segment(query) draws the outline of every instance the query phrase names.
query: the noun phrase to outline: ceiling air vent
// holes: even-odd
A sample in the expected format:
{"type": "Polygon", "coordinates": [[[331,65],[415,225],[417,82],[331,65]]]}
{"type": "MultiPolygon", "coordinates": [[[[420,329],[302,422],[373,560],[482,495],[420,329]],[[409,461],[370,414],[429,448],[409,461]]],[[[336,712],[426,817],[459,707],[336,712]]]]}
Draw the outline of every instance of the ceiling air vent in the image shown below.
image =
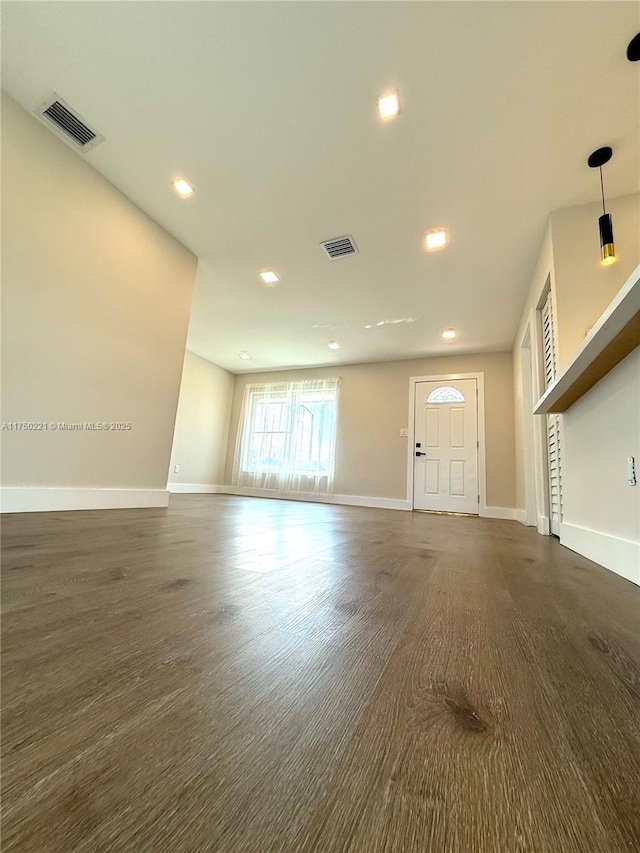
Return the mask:
{"type": "Polygon", "coordinates": [[[359,252],[352,237],[348,236],[345,236],[322,242],[320,245],[331,260],[357,253],[359,252]]]}
{"type": "Polygon", "coordinates": [[[87,151],[103,141],[104,137],[89,127],[79,114],[54,93],[45,103],[37,114],[39,118],[65,141],[77,150],[87,151]]]}

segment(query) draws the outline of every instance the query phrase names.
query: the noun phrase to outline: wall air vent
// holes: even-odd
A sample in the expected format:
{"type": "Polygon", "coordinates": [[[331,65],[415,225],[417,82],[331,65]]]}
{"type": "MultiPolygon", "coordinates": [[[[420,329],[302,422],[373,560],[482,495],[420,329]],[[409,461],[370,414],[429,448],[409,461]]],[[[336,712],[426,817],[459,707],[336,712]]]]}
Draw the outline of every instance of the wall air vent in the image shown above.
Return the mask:
{"type": "Polygon", "coordinates": [[[331,240],[325,241],[320,244],[322,248],[331,260],[358,253],[358,250],[352,237],[348,236],[338,238],[335,238],[331,240]]]}
{"type": "Polygon", "coordinates": [[[54,93],[42,106],[36,114],[40,119],[44,123],[73,148],[84,152],[91,149],[103,141],[104,137],[89,127],[76,111],[56,95],[54,93]]]}

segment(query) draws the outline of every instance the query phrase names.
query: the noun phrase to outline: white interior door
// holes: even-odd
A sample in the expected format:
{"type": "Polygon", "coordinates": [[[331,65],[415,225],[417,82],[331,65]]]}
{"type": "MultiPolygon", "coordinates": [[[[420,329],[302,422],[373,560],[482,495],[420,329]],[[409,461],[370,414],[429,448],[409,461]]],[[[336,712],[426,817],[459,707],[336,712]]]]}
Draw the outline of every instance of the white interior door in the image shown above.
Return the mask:
{"type": "Polygon", "coordinates": [[[413,462],[414,467],[413,509],[478,514],[478,415],[476,378],[462,380],[428,381],[417,382],[415,386],[414,417],[415,441],[413,462]]]}

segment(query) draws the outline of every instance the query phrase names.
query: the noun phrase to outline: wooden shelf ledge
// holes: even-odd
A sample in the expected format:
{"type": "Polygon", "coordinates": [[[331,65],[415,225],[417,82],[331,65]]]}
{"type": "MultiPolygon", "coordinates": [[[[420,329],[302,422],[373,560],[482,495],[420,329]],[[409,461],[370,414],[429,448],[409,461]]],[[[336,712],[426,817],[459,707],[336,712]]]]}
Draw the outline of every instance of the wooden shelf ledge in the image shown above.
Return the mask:
{"type": "Polygon", "coordinates": [[[566,368],[535,405],[533,414],[563,413],[589,390],[640,344],[640,268],[639,264],[591,330],[566,368]]]}

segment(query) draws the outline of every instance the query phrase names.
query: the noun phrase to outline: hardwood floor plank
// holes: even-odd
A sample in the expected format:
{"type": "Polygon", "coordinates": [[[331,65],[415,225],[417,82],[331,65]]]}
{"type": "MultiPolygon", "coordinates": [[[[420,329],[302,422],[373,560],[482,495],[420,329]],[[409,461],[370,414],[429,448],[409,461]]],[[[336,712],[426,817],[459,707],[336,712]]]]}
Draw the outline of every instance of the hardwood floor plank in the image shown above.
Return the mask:
{"type": "Polygon", "coordinates": [[[463,563],[443,559],[396,650],[354,743],[336,774],[338,782],[299,849],[316,850],[320,844],[337,851],[418,850],[451,851],[624,849],[608,842],[602,823],[593,817],[595,803],[583,786],[568,743],[545,728],[549,708],[553,708],[552,685],[514,654],[513,635],[519,627],[508,610],[498,622],[495,617],[505,604],[496,605],[481,588],[482,565],[466,558],[463,563]],[[451,585],[464,581],[467,596],[451,596],[451,585]],[[570,797],[575,819],[567,823],[563,804],[570,797]]]}
{"type": "Polygon", "coordinates": [[[224,853],[385,853],[619,853],[640,850],[640,666],[640,589],[516,523],[231,497],[173,495],[170,509],[36,514],[3,518],[3,728],[3,850],[24,853],[217,852],[224,853]]]}

